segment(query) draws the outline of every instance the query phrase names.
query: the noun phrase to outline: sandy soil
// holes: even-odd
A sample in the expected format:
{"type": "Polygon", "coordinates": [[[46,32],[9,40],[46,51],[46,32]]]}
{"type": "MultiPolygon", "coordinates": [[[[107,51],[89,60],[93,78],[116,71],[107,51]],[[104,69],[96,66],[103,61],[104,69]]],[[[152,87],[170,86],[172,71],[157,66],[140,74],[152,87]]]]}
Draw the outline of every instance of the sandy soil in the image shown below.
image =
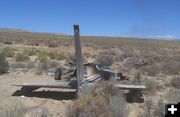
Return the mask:
{"type": "Polygon", "coordinates": [[[32,93],[24,94],[18,93],[18,91],[20,88],[21,87],[12,86],[12,84],[20,84],[26,82],[26,83],[39,82],[55,82],[53,78],[53,77],[48,76],[45,74],[41,76],[37,76],[33,74],[35,73],[29,72],[25,73],[19,72],[13,72],[3,75],[0,76],[0,101],[1,105],[0,106],[0,110],[6,106],[11,106],[13,100],[16,101],[16,100],[20,100],[20,101],[27,109],[28,110],[25,116],[25,117],[29,117],[34,112],[40,111],[43,109],[47,109],[49,116],[58,117],[62,117],[66,116],[66,108],[71,101],[72,91],[59,89],[46,89],[41,88],[37,90],[32,93]],[[65,94],[61,93],[63,92],[67,92],[65,94]]]}

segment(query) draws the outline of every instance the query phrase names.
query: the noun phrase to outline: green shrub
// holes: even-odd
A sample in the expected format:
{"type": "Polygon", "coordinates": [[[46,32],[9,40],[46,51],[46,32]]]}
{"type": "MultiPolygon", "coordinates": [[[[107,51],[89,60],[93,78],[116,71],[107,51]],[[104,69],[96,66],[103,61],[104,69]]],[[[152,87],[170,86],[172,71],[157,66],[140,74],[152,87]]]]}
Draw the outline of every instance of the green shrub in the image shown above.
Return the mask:
{"type": "Polygon", "coordinates": [[[21,53],[17,53],[15,57],[16,61],[23,61],[28,59],[28,56],[21,53]]]}
{"type": "Polygon", "coordinates": [[[39,62],[42,63],[47,63],[48,57],[48,53],[43,51],[41,52],[39,52],[38,57],[39,62]]]}
{"type": "Polygon", "coordinates": [[[147,93],[151,95],[155,94],[156,90],[156,83],[154,79],[150,78],[146,78],[145,81],[146,89],[147,93]]]}
{"type": "Polygon", "coordinates": [[[23,51],[23,55],[31,56],[36,55],[36,51],[37,52],[35,49],[31,48],[27,49],[24,49],[23,51]]]}
{"type": "Polygon", "coordinates": [[[6,56],[7,57],[14,57],[15,55],[14,50],[13,49],[9,47],[6,47],[2,49],[2,51],[6,56]]]}
{"type": "Polygon", "coordinates": [[[6,57],[4,53],[0,53],[0,74],[6,73],[7,72],[9,68],[9,64],[7,60],[6,61],[6,57]]]}

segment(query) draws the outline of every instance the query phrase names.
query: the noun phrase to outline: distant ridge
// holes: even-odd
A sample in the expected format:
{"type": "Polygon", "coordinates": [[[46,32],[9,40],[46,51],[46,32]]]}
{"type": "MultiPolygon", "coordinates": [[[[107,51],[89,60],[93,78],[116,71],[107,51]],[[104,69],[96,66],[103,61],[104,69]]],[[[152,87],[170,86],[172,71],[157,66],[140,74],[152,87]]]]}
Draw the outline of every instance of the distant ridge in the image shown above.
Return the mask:
{"type": "Polygon", "coordinates": [[[43,33],[48,34],[61,35],[68,35],[64,33],[60,33],[46,32],[36,32],[28,30],[21,29],[11,28],[0,28],[0,31],[7,31],[20,32],[25,32],[34,33],[38,33],[42,34],[40,33],[45,34],[43,33]]]}
{"type": "Polygon", "coordinates": [[[29,32],[31,31],[21,29],[9,28],[0,28],[0,31],[14,31],[25,32],[29,32]]]}
{"type": "MultiPolygon", "coordinates": [[[[134,39],[149,40],[165,40],[169,41],[167,40],[172,41],[180,41],[180,39],[174,38],[163,37],[163,36],[158,37],[154,38],[142,37],[137,37],[123,36],[118,36],[120,37],[116,36],[97,36],[99,35],[95,36],[90,36],[83,35],[81,36],[88,37],[95,37],[106,38],[121,39],[134,39]]],[[[73,35],[69,35],[64,33],[60,33],[46,32],[36,32],[28,30],[13,28],[0,27],[0,32],[17,32],[24,33],[22,32],[37,34],[43,34],[47,35],[45,34],[52,35],[56,35],[67,36],[71,36],[73,35]]]]}

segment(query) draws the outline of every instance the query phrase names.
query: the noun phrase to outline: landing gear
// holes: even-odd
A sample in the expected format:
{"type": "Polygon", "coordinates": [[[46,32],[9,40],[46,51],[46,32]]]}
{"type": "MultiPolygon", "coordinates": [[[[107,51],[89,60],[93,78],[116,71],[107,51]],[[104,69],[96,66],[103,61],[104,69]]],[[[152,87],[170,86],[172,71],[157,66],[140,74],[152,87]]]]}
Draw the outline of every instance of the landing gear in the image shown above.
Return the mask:
{"type": "Polygon", "coordinates": [[[59,68],[56,68],[54,76],[55,81],[56,80],[61,80],[62,75],[62,71],[61,68],[57,67],[59,68]]]}

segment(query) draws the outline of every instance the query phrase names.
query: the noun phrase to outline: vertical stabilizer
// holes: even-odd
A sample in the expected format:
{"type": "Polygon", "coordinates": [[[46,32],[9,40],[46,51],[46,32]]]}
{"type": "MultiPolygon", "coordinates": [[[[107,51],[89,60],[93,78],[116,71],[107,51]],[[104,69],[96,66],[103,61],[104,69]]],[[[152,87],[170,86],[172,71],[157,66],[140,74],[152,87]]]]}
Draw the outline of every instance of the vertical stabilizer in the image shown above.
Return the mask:
{"type": "Polygon", "coordinates": [[[82,81],[83,81],[84,77],[84,68],[82,55],[81,46],[80,39],[79,26],[78,25],[74,25],[74,33],[75,47],[75,57],[76,61],[77,73],[77,90],[79,90],[79,86],[82,81]]]}

